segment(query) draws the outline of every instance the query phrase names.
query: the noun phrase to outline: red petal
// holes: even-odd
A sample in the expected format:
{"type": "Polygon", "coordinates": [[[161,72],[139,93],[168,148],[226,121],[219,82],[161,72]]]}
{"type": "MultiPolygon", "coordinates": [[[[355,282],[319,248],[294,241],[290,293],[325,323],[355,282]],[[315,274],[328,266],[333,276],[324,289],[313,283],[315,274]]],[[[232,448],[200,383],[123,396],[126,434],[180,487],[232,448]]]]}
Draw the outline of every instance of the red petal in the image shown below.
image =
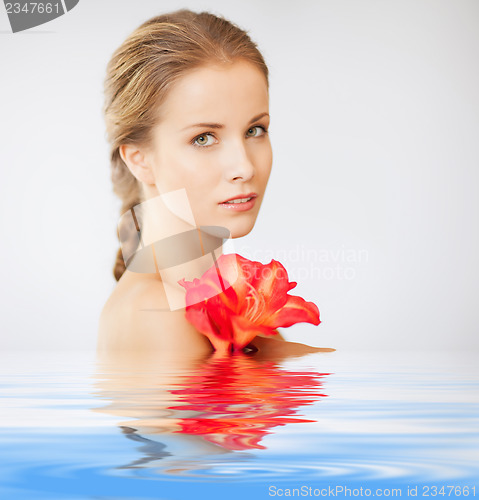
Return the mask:
{"type": "Polygon", "coordinates": [[[194,282],[187,281],[184,279],[179,280],[178,283],[179,284],[185,288],[185,290],[188,290],[199,285],[200,284],[200,280],[196,278],[192,281],[194,282]]]}
{"type": "MultiPolygon", "coordinates": [[[[219,305],[223,303],[223,307],[227,307],[233,311],[236,311],[238,301],[236,293],[225,279],[220,282],[220,278],[217,276],[204,281],[194,280],[199,282],[197,285],[188,285],[185,297],[186,307],[192,306],[201,302],[212,302],[219,305]]],[[[183,283],[180,283],[183,287],[183,283]]]]}
{"type": "Polygon", "coordinates": [[[250,288],[248,284],[253,279],[258,267],[262,266],[262,263],[250,261],[238,254],[230,254],[226,255],[222,255],[217,261],[221,271],[221,275],[225,277],[232,286],[237,294],[240,307],[242,304],[244,299],[249,292],[250,288]]]}
{"type": "Polygon", "coordinates": [[[214,265],[205,272],[200,279],[203,283],[210,280],[214,282],[218,282],[218,276],[230,286],[233,286],[238,293],[236,286],[242,287],[244,282],[244,276],[242,275],[241,268],[238,263],[237,254],[222,254],[216,261],[216,265],[214,265]]]}
{"type": "Polygon", "coordinates": [[[205,302],[207,307],[208,311],[212,311],[217,310],[225,311],[228,317],[231,315],[237,314],[238,304],[238,299],[236,293],[232,287],[230,287],[225,291],[220,293],[213,296],[205,302]]]}
{"type": "Polygon", "coordinates": [[[243,316],[232,316],[231,319],[234,337],[234,344],[235,350],[240,350],[248,344],[258,335],[268,335],[270,336],[278,333],[272,328],[262,325],[253,323],[243,316]]]}
{"type": "Polygon", "coordinates": [[[216,291],[209,286],[204,284],[200,284],[200,285],[188,288],[185,296],[186,308],[205,302],[212,294],[213,296],[216,291]]]}
{"type": "Polygon", "coordinates": [[[307,322],[316,325],[320,325],[319,312],[318,307],[312,302],[308,302],[298,296],[289,296],[285,306],[264,320],[263,325],[271,328],[288,327],[299,322],[307,322]]]}
{"type": "Polygon", "coordinates": [[[208,340],[209,339],[215,351],[215,356],[220,355],[222,356],[231,354],[232,350],[232,341],[229,339],[225,339],[215,336],[208,336],[208,340]]]}
{"type": "Polygon", "coordinates": [[[286,269],[277,261],[273,260],[267,265],[263,266],[259,279],[252,285],[267,298],[267,302],[269,311],[274,312],[285,305],[288,297],[287,292],[291,289],[286,269]]]}
{"type": "MultiPolygon", "coordinates": [[[[196,329],[207,337],[216,351],[222,354],[226,354],[230,352],[232,343],[232,334],[231,323],[226,327],[218,324],[218,320],[221,322],[223,318],[220,319],[212,317],[207,308],[203,305],[189,307],[186,312],[186,318],[196,329]]],[[[220,310],[220,314],[224,310],[220,310]]]]}
{"type": "Polygon", "coordinates": [[[209,319],[212,325],[218,336],[224,339],[233,340],[233,330],[231,320],[231,312],[227,308],[222,306],[218,307],[213,307],[208,303],[206,307],[206,312],[209,319]]]}
{"type": "Polygon", "coordinates": [[[208,336],[217,334],[210,321],[206,311],[206,307],[199,305],[201,306],[191,307],[187,308],[185,315],[187,320],[200,332],[208,336]]]}

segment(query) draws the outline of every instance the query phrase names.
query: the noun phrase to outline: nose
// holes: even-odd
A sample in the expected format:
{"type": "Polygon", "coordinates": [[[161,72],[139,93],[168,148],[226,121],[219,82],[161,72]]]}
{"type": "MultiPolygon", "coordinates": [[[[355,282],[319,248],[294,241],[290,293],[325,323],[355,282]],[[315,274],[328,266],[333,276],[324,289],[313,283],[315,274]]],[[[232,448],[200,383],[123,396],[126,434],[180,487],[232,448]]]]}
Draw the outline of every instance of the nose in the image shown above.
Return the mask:
{"type": "Polygon", "coordinates": [[[229,167],[226,172],[227,180],[236,182],[241,180],[245,182],[249,180],[254,176],[255,170],[254,164],[249,157],[244,144],[239,144],[229,152],[229,167]]]}

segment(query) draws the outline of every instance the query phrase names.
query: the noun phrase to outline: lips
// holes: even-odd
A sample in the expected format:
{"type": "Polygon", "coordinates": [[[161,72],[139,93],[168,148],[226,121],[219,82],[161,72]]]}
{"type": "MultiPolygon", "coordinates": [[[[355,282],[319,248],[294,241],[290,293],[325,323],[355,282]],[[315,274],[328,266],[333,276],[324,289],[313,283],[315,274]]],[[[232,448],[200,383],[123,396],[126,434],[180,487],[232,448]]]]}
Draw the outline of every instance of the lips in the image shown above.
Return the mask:
{"type": "Polygon", "coordinates": [[[239,194],[223,201],[221,202],[220,203],[220,204],[239,199],[242,200],[250,198],[254,198],[258,196],[257,195],[256,193],[249,193],[247,194],[239,194]]]}
{"type": "Polygon", "coordinates": [[[226,211],[230,213],[236,213],[247,212],[252,209],[255,205],[257,196],[256,193],[250,193],[246,194],[237,195],[241,198],[234,197],[224,202],[218,204],[221,209],[226,211]]]}

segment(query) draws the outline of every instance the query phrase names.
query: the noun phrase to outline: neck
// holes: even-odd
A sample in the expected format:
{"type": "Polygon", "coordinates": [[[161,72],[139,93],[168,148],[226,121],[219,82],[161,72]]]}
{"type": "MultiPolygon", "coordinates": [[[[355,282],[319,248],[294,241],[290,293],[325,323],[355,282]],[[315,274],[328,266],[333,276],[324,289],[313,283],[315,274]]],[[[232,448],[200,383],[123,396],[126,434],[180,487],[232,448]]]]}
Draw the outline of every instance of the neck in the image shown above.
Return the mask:
{"type": "Polygon", "coordinates": [[[128,263],[127,270],[138,273],[154,273],[160,277],[163,283],[171,310],[185,308],[185,290],[177,281],[183,279],[190,281],[201,277],[204,272],[215,264],[215,260],[223,253],[223,242],[229,235],[219,228],[197,227],[189,206],[180,190],[150,199],[143,203],[124,215],[125,219],[124,223],[129,225],[129,233],[133,232],[136,236],[137,249],[133,256],[126,256],[128,263]]]}

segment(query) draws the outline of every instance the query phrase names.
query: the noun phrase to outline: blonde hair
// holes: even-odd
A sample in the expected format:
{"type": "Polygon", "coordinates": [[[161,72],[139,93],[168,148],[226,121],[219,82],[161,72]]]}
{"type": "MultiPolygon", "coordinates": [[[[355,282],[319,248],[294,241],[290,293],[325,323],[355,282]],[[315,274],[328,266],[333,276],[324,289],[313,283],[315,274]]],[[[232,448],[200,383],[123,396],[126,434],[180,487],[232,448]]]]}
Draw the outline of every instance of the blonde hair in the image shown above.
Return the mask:
{"type": "MultiPolygon", "coordinates": [[[[184,8],[176,11],[151,18],[136,29],[113,54],[108,64],[104,86],[105,101],[103,110],[105,119],[107,136],[110,146],[111,177],[114,193],[122,200],[121,215],[143,201],[142,185],[132,174],[120,156],[119,147],[124,143],[148,146],[151,139],[150,134],[159,117],[159,109],[169,90],[179,78],[192,69],[211,64],[229,64],[241,59],[249,61],[262,71],[269,87],[268,68],[256,45],[244,30],[227,20],[208,12],[197,13],[184,8]]],[[[126,269],[121,248],[119,248],[113,270],[114,277],[118,281],[126,269]]],[[[131,243],[135,245],[135,235],[131,234],[131,243]]]]}

